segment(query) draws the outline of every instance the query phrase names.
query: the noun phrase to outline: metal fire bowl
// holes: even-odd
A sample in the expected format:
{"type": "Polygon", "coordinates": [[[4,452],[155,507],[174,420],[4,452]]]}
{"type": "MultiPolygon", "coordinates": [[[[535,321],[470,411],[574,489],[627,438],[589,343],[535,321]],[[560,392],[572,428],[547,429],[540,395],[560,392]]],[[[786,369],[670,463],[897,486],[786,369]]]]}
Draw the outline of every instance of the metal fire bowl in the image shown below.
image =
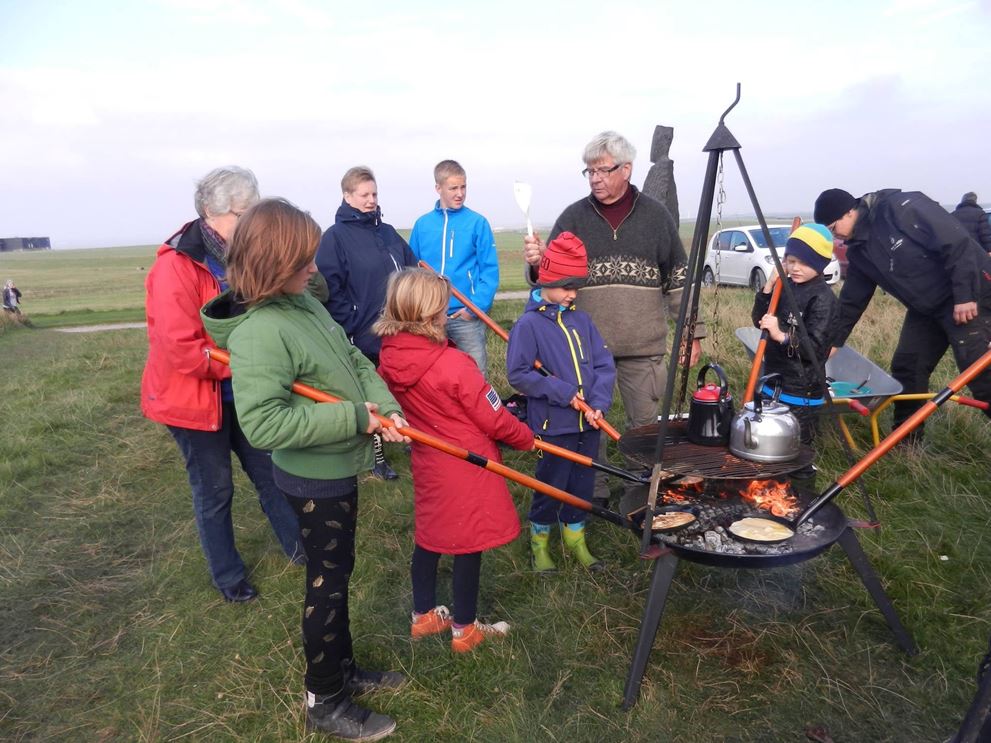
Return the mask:
{"type": "MultiPolygon", "coordinates": [[[[738,480],[757,480],[783,476],[811,464],[814,458],[814,451],[808,446],[801,445],[799,455],[794,459],[786,462],[762,463],[740,458],[729,452],[728,447],[698,445],[687,440],[687,421],[669,421],[663,454],[663,469],[681,476],[691,475],[709,479],[738,480]]],[[[627,458],[649,469],[654,467],[659,424],[654,424],[630,429],[621,435],[618,444],[620,452],[627,458]]]]}
{"type": "MultiPolygon", "coordinates": [[[[765,569],[796,564],[813,558],[824,552],[838,540],[848,526],[847,518],[835,503],[826,503],[811,519],[812,523],[825,527],[822,531],[814,535],[796,533],[794,537],[784,542],[769,543],[767,547],[772,549],[787,544],[790,551],[781,553],[762,554],[758,553],[738,554],[716,552],[688,547],[677,542],[679,531],[667,533],[654,532],[651,539],[660,546],[668,548],[680,558],[709,566],[729,568],[765,569]]],[[[638,526],[642,525],[643,513],[634,516],[638,526]]],[[[756,512],[749,515],[758,516],[762,515],[756,512]]]]}

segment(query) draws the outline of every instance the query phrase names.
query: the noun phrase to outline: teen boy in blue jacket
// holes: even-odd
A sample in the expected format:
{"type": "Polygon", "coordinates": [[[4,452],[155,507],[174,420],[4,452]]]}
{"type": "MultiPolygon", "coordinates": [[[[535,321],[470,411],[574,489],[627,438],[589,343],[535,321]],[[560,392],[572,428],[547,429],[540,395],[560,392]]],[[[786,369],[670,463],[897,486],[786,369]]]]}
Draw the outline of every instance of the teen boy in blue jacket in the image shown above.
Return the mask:
{"type": "MultiPolygon", "coordinates": [[[[548,244],[538,267],[538,288],[534,290],[524,313],[511,330],[507,354],[508,381],[518,390],[528,396],[527,417],[532,430],[544,440],[593,458],[598,454],[600,431],[593,426],[610,406],[616,372],[613,357],[589,316],[573,306],[577,291],[588,277],[587,255],[583,242],[570,232],[562,232],[548,244]],[[580,400],[584,400],[592,410],[584,415],[578,409],[580,400]],[[533,367],[537,359],[551,376],[545,376],[533,367]]],[[[586,568],[597,569],[602,563],[591,555],[585,542],[584,511],[558,502],[534,491],[529,516],[531,524],[531,547],[534,569],[539,572],[553,571],[555,567],[548,548],[550,529],[555,520],[562,523],[562,541],[586,568]]],[[[537,463],[535,477],[590,502],[594,487],[594,473],[591,469],[546,453],[537,463]]]]}
{"type": "MultiPolygon", "coordinates": [[[[490,312],[499,281],[499,269],[494,237],[488,222],[483,216],[463,205],[466,195],[466,172],[455,160],[443,160],[434,169],[435,186],[439,198],[433,210],[416,220],[408,243],[415,256],[428,264],[437,272],[449,278],[453,286],[483,312],[490,312]]],[[[460,349],[473,357],[484,376],[487,370],[486,337],[484,324],[477,318],[452,294],[448,310],[447,335],[460,349]]]]}

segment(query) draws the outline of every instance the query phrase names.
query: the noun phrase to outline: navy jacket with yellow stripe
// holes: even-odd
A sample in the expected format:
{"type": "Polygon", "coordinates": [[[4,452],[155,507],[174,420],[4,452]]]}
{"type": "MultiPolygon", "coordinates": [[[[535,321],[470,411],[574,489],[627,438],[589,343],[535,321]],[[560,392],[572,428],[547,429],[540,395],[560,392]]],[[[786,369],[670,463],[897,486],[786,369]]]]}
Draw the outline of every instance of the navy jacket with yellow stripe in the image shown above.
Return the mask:
{"type": "Polygon", "coordinates": [[[523,314],[517,321],[510,333],[507,354],[507,379],[514,388],[528,397],[527,413],[529,425],[536,434],[555,435],[579,432],[590,428],[581,413],[570,406],[570,402],[579,392],[592,409],[607,411],[611,404],[616,371],[612,355],[588,314],[572,306],[563,310],[558,304],[542,301],[539,288],[533,291],[523,314]],[[534,368],[536,359],[551,376],[545,376],[534,368]]]}

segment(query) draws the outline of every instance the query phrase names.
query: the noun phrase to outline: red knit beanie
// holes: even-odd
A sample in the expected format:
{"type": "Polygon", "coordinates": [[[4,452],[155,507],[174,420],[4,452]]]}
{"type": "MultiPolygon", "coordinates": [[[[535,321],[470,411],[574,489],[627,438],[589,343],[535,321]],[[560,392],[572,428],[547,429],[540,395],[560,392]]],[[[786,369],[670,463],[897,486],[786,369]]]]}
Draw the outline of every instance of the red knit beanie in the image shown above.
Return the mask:
{"type": "Polygon", "coordinates": [[[584,245],[578,237],[569,232],[561,232],[549,243],[540,261],[538,272],[538,284],[543,287],[561,287],[578,288],[585,285],[588,276],[587,253],[584,245]]]}

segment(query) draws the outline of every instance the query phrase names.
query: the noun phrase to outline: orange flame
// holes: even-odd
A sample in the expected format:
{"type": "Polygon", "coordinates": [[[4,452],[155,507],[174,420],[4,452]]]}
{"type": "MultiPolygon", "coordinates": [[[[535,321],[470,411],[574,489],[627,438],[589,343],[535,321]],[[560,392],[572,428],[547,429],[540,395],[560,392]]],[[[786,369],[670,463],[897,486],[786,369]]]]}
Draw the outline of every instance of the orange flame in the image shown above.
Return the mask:
{"type": "Polygon", "coordinates": [[[691,502],[695,500],[703,491],[703,480],[699,477],[698,480],[688,483],[680,483],[666,489],[663,499],[668,502],[678,503],[691,502]]]}
{"type": "Polygon", "coordinates": [[[746,488],[740,494],[742,498],[760,509],[766,510],[779,517],[788,517],[798,510],[798,502],[787,483],[771,480],[767,481],[755,480],[750,482],[746,488]]]}

